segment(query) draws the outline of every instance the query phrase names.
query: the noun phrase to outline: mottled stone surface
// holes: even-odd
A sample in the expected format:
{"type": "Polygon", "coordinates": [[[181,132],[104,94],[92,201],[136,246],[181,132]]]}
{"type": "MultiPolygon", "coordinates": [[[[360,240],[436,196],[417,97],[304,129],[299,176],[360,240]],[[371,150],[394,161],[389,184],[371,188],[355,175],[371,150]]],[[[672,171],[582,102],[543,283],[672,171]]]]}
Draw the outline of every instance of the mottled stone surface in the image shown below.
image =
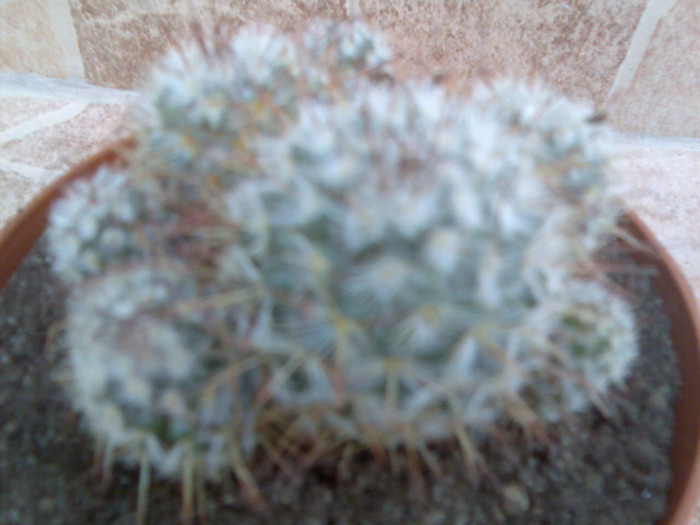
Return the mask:
{"type": "Polygon", "coordinates": [[[140,85],[152,63],[184,33],[188,19],[183,2],[143,2],[139,5],[123,0],[100,2],[93,0],[71,0],[70,3],[77,34],[87,82],[98,85],[126,88],[140,85]]]}
{"type": "Polygon", "coordinates": [[[148,0],[135,4],[126,0],[104,2],[93,0],[69,0],[77,32],[87,80],[93,84],[130,89],[140,85],[147,76],[149,68],[171,46],[191,36],[199,25],[207,32],[218,26],[233,31],[248,21],[261,20],[280,27],[291,28],[299,24],[301,20],[317,16],[337,18],[343,16],[342,0],[311,1],[307,0],[242,0],[234,2],[224,2],[213,0],[194,2],[186,0],[148,0]]]}
{"type": "Polygon", "coordinates": [[[33,165],[45,169],[63,169],[95,152],[103,144],[115,136],[113,128],[118,127],[126,109],[122,106],[106,104],[84,104],[72,102],[63,106],[61,110],[47,113],[47,118],[57,114],[59,118],[49,118],[45,127],[38,129],[29,135],[18,138],[0,145],[0,157],[11,162],[24,163],[30,158],[33,165]]]}
{"type": "Polygon", "coordinates": [[[54,99],[34,99],[27,97],[18,97],[0,96],[0,133],[11,127],[25,122],[32,119],[38,115],[46,112],[58,109],[65,105],[65,102],[54,99]]]}
{"type": "MultiPolygon", "coordinates": [[[[646,48],[643,53],[638,67],[628,86],[620,91],[611,102],[611,118],[614,124],[627,131],[672,136],[700,137],[700,0],[677,0],[674,6],[659,20],[646,48]]],[[[675,3],[671,0],[664,0],[664,2],[675,3]]]]}
{"type": "Polygon", "coordinates": [[[36,93],[28,93],[27,96],[0,97],[0,188],[0,227],[47,184],[63,173],[72,165],[86,158],[122,133],[121,126],[128,106],[124,104],[80,102],[61,98],[37,98],[36,93]]]}
{"type": "Polygon", "coordinates": [[[437,2],[422,0],[328,0],[324,1],[260,0],[245,0],[237,2],[211,2],[195,12],[182,2],[144,2],[142,6],[125,9],[124,2],[98,3],[93,0],[71,0],[72,7],[88,80],[97,84],[129,88],[139,84],[145,68],[172,42],[187,34],[189,22],[197,21],[210,28],[214,22],[234,29],[246,21],[262,20],[283,28],[293,28],[316,16],[340,18],[361,16],[387,31],[400,56],[397,62],[399,69],[410,73],[449,72],[463,79],[510,75],[523,76],[538,75],[571,94],[600,101],[605,98],[618,66],[623,60],[632,34],[644,6],[637,0],[578,0],[567,2],[512,2],[504,0],[488,0],[437,2]]]}
{"type": "Polygon", "coordinates": [[[69,75],[69,68],[62,45],[54,31],[52,25],[50,0],[3,0],[0,4],[0,72],[37,72],[48,76],[65,77],[69,75]]]}
{"type": "Polygon", "coordinates": [[[621,142],[621,158],[618,164],[618,176],[626,185],[625,197],[630,208],[634,209],[649,226],[679,264],[691,283],[696,295],[700,300],[700,237],[698,233],[700,222],[700,141],[688,139],[630,138],[621,142]]]}
{"type": "Polygon", "coordinates": [[[630,39],[643,10],[643,3],[636,0],[603,0],[599,1],[577,0],[566,2],[516,2],[487,0],[440,2],[405,0],[359,0],[359,10],[388,31],[402,55],[399,63],[406,70],[417,73],[424,70],[449,72],[468,82],[478,79],[506,76],[526,77],[538,76],[570,95],[602,102],[606,96],[619,65],[623,61],[630,39]]]}

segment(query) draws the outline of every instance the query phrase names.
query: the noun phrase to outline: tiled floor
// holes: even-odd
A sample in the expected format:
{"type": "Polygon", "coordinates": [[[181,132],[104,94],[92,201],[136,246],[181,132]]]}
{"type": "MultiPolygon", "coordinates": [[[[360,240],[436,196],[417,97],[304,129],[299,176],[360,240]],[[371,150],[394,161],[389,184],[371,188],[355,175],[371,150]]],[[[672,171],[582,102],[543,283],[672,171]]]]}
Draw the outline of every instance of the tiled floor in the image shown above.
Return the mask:
{"type": "Polygon", "coordinates": [[[627,136],[623,135],[619,137],[620,159],[617,166],[619,178],[627,185],[625,193],[628,206],[638,212],[677,261],[688,278],[698,299],[700,296],[700,139],[677,139],[627,136]]]}
{"type": "Polygon", "coordinates": [[[96,152],[100,146],[112,140],[120,131],[129,98],[133,98],[133,93],[59,81],[44,80],[25,85],[11,75],[2,75],[0,79],[0,163],[0,223],[4,223],[40,189],[62,173],[70,166],[96,152]]]}
{"type": "MultiPolygon", "coordinates": [[[[25,86],[26,78],[14,79],[0,74],[0,227],[5,223],[45,185],[63,172],[71,165],[85,158],[123,132],[129,101],[135,96],[132,92],[88,86],[84,84],[37,79],[25,86]]],[[[626,186],[625,194],[628,205],[639,213],[677,260],[689,279],[697,297],[700,298],[700,184],[700,139],[675,139],[618,134],[616,138],[620,152],[616,175],[626,186]]],[[[699,510],[693,524],[700,525],[699,510]]]]}

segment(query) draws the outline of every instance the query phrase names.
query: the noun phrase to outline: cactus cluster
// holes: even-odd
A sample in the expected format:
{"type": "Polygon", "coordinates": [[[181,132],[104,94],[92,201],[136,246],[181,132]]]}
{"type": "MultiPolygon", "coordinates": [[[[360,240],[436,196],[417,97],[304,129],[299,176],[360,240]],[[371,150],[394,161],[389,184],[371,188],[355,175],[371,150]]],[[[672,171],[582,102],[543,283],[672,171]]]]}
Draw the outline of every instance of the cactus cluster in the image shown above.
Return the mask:
{"type": "Polygon", "coordinates": [[[127,169],[102,168],[92,180],[76,183],[52,211],[48,237],[56,271],[71,287],[67,332],[72,398],[110,461],[122,459],[182,480],[186,487],[233,472],[247,489],[255,490],[249,467],[260,453],[282,463],[306,454],[320,455],[348,446],[387,449],[402,447],[427,453],[425,443],[456,438],[472,462],[474,444],[499,421],[511,421],[528,428],[585,408],[624,377],[637,350],[632,309],[600,277],[594,253],[614,236],[620,205],[607,175],[609,154],[604,130],[588,121],[593,112],[532,83],[505,82],[477,89],[470,98],[430,83],[392,78],[390,51],[380,37],[360,23],[315,22],[302,34],[285,34],[260,25],[247,26],[231,39],[195,43],[167,56],[135,111],[136,150],[127,169]]]}

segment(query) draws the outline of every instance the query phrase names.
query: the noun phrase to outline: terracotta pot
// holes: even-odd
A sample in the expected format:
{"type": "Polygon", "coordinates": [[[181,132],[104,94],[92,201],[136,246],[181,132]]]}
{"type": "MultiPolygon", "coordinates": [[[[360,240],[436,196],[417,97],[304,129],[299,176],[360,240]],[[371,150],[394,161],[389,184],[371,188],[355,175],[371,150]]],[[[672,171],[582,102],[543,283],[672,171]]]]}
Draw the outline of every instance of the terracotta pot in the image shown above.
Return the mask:
{"type": "MultiPolygon", "coordinates": [[[[677,265],[643,222],[633,213],[629,213],[624,221],[624,226],[646,248],[633,250],[634,259],[642,266],[655,268],[654,279],[663,299],[665,309],[671,320],[671,336],[677,355],[681,376],[680,399],[676,408],[676,425],[672,456],[674,480],[669,497],[667,513],[658,525],[687,525],[700,498],[700,318],[693,293],[677,265]]],[[[0,288],[4,285],[16,268],[30,251],[45,229],[50,206],[62,192],[68,183],[91,176],[102,164],[121,165],[126,164],[126,153],[133,146],[130,141],[125,140],[114,144],[71,170],[63,177],[52,184],[23,209],[0,234],[0,288]]]]}

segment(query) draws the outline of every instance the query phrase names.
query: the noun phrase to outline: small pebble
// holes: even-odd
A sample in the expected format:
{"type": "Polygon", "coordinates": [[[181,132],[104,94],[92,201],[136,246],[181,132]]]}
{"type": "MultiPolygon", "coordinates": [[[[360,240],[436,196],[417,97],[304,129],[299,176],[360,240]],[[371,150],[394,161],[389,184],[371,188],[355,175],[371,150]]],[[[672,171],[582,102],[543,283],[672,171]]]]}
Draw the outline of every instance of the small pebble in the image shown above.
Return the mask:
{"type": "Polygon", "coordinates": [[[503,491],[504,501],[504,508],[509,515],[515,515],[520,514],[528,510],[530,503],[527,491],[521,486],[512,482],[506,486],[503,491]]]}

